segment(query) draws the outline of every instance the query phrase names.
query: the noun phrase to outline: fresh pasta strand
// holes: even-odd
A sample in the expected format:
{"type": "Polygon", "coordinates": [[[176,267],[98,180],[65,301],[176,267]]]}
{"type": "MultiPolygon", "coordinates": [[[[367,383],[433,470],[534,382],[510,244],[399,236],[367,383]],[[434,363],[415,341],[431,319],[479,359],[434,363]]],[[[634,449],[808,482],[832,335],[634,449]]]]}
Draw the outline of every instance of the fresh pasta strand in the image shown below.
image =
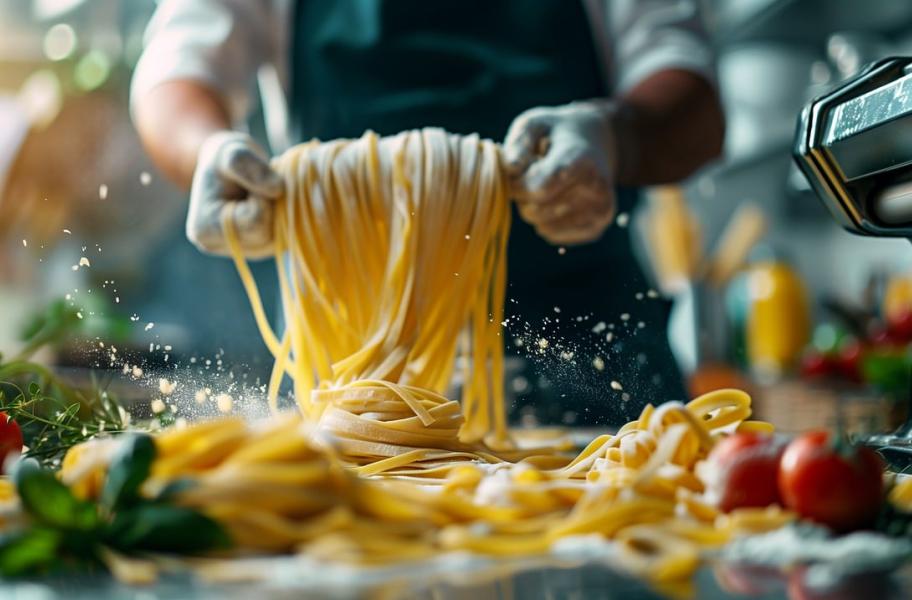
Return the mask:
{"type": "Polygon", "coordinates": [[[285,195],[276,206],[276,261],[287,329],[281,341],[268,325],[256,286],[242,257],[229,205],[223,220],[227,239],[263,337],[276,362],[269,386],[269,402],[273,407],[283,373],[293,378],[295,396],[301,410],[339,438],[353,461],[362,464],[402,453],[402,448],[429,448],[462,452],[499,450],[511,454],[503,398],[503,363],[502,332],[510,213],[497,145],[474,136],[456,136],[437,129],[425,129],[380,139],[370,131],[360,139],[298,145],[276,160],[274,166],[286,179],[285,195]],[[461,339],[468,352],[461,405],[440,396],[450,383],[461,339]]]}
{"type": "MultiPolygon", "coordinates": [[[[737,536],[767,531],[788,523],[794,515],[777,508],[743,509],[722,515],[702,498],[703,484],[694,471],[715,441],[739,425],[731,416],[749,412],[749,397],[737,390],[720,390],[687,403],[667,403],[654,410],[651,406],[613,435],[600,436],[572,461],[568,456],[558,468],[537,468],[532,459],[513,462],[475,452],[412,449],[353,468],[346,453],[334,452],[339,439],[325,439],[307,415],[285,413],[252,424],[231,416],[160,432],[155,438],[157,456],[142,492],[152,497],[176,481],[186,482],[175,495],[175,502],[204,512],[224,526],[242,554],[252,551],[271,553],[299,550],[320,559],[371,564],[422,559],[440,552],[459,550],[495,556],[537,555],[547,552],[556,542],[572,536],[595,535],[617,543],[619,566],[658,582],[685,580],[700,564],[704,550],[718,547],[737,536]]],[[[80,497],[98,498],[116,439],[92,441],[73,448],[62,463],[61,478],[80,497]]],[[[370,397],[372,383],[357,388],[370,397]]]]}
{"type": "MultiPolygon", "coordinates": [[[[381,139],[369,131],[361,139],[302,144],[275,160],[275,168],[286,178],[285,194],[276,207],[276,262],[287,329],[280,338],[270,329],[254,282],[241,253],[230,206],[222,218],[227,240],[264,340],[276,361],[268,389],[273,407],[282,376],[290,375],[300,412],[253,423],[226,417],[156,434],[157,457],[142,492],[151,496],[176,480],[190,480],[175,496],[175,502],[200,510],[225,526],[240,551],[305,552],[314,557],[369,564],[425,558],[439,552],[458,550],[494,555],[542,554],[567,537],[592,534],[616,542],[622,567],[659,581],[681,581],[699,565],[703,549],[722,545],[735,536],[779,527],[794,517],[777,508],[740,510],[724,515],[706,501],[697,468],[719,438],[739,429],[769,431],[770,425],[750,420],[750,397],[737,390],[720,390],[690,401],[650,406],[614,434],[601,435],[575,456],[557,447],[524,448],[507,431],[502,388],[502,326],[510,211],[495,143],[427,128],[381,139]],[[444,397],[459,352],[466,355],[461,403],[444,397]]],[[[73,447],[60,470],[63,481],[81,497],[98,497],[112,453],[99,441],[73,447]]]]}

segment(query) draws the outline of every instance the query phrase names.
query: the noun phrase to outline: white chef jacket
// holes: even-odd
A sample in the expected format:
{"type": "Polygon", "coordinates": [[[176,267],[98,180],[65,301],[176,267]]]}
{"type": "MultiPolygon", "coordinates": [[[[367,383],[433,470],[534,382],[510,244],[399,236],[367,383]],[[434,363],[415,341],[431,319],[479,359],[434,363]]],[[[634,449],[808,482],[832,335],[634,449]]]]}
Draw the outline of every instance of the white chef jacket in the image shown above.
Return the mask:
{"type": "MultiPolygon", "coordinates": [[[[187,79],[200,81],[221,95],[234,124],[242,124],[249,115],[255,99],[258,84],[271,144],[276,152],[287,146],[287,118],[284,99],[288,89],[288,62],[292,0],[161,0],[146,31],[145,48],[135,70],[131,88],[131,105],[149,90],[166,81],[187,79]]],[[[713,83],[713,58],[697,0],[584,0],[608,87],[617,91],[629,89],[656,72],[671,68],[693,71],[713,83]]]]}

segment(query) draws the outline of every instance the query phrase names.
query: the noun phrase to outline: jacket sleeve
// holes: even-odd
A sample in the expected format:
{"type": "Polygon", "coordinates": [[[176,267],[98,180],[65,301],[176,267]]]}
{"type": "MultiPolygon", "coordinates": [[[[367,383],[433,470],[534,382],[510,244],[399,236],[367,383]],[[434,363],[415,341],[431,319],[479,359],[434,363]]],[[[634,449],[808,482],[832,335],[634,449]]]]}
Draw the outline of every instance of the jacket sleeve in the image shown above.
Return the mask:
{"type": "Polygon", "coordinates": [[[684,69],[695,73],[715,84],[714,58],[710,42],[697,0],[606,0],[602,7],[606,19],[604,26],[610,49],[610,63],[614,89],[619,92],[629,89],[658,71],[669,69],[684,69]]]}
{"type": "Polygon", "coordinates": [[[221,96],[234,123],[242,122],[250,112],[255,92],[256,75],[260,66],[274,59],[277,52],[276,17],[274,4],[268,0],[162,0],[151,19],[144,38],[144,49],[135,69],[131,85],[131,109],[145,93],[164,82],[178,80],[193,80],[203,83],[221,96]]]}

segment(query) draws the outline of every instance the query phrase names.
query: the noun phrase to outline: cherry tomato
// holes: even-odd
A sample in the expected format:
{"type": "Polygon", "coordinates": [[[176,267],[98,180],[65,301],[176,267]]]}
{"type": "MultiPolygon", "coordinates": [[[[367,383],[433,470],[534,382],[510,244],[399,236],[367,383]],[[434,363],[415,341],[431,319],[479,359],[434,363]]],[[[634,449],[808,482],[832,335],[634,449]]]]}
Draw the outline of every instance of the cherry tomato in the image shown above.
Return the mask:
{"type": "Polygon", "coordinates": [[[905,348],[906,342],[900,338],[889,328],[881,324],[872,327],[867,338],[871,345],[878,349],[894,349],[901,350],[905,348]]]}
{"type": "Polygon", "coordinates": [[[893,345],[888,329],[880,325],[871,328],[868,334],[867,338],[872,345],[877,348],[883,347],[889,345],[893,345]]]}
{"type": "Polygon", "coordinates": [[[892,338],[896,341],[907,343],[912,341],[912,310],[906,308],[895,314],[889,316],[888,321],[888,328],[892,338]]]}
{"type": "Polygon", "coordinates": [[[752,432],[733,434],[719,442],[711,452],[708,461],[717,474],[709,484],[710,489],[718,495],[718,505],[720,509],[727,512],[741,507],[764,507],[781,502],[777,482],[778,467],[784,444],[776,437],[752,432]]]}
{"type": "Polygon", "coordinates": [[[0,469],[1,471],[7,457],[11,454],[16,453],[21,453],[23,446],[23,436],[19,425],[13,420],[8,418],[8,415],[4,412],[0,412],[0,469]]]}
{"type": "Polygon", "coordinates": [[[826,431],[812,431],[795,439],[787,446],[781,460],[778,479],[779,489],[786,506],[804,517],[841,532],[849,531],[870,525],[876,516],[883,500],[883,461],[872,449],[861,446],[854,446],[826,431]]]}
{"type": "Polygon", "coordinates": [[[807,378],[822,378],[832,375],[834,367],[830,358],[821,353],[815,352],[809,352],[802,357],[800,369],[803,376],[807,378]]]}
{"type": "Polygon", "coordinates": [[[860,366],[863,349],[861,343],[857,340],[853,339],[842,345],[836,358],[839,374],[845,379],[857,383],[862,381],[862,375],[860,366]]]}

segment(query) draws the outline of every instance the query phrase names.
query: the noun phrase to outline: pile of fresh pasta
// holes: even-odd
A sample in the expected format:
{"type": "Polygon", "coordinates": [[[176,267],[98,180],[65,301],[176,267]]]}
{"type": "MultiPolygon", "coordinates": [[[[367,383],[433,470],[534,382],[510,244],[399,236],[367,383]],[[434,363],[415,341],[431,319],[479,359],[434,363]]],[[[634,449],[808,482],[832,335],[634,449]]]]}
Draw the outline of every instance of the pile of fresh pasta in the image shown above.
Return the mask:
{"type": "MultiPolygon", "coordinates": [[[[142,492],[151,497],[175,481],[193,481],[176,497],[176,503],[199,510],[224,526],[239,550],[271,553],[300,551],[328,560],[373,564],[426,558],[440,552],[460,550],[490,555],[539,555],[564,537],[593,534],[617,541],[622,567],[657,580],[687,578],[699,564],[702,550],[724,544],[738,534],[766,531],[784,525],[792,516],[776,509],[744,509],[723,515],[701,497],[703,486],[693,469],[718,437],[734,429],[763,427],[743,419],[749,412],[749,399],[743,392],[729,390],[710,393],[685,405],[675,402],[645,409],[640,418],[623,426],[616,435],[601,435],[576,457],[555,453],[533,454],[514,463],[482,449],[462,452],[415,448],[408,461],[355,463],[331,436],[299,414],[281,414],[264,421],[246,422],[238,417],[226,417],[163,432],[155,437],[157,459],[142,492]]],[[[110,451],[94,452],[91,443],[73,449],[61,472],[62,480],[82,497],[96,498],[100,492],[110,451]]]]}
{"type": "MultiPolygon", "coordinates": [[[[497,146],[489,141],[427,129],[381,139],[369,132],[359,139],[303,144],[276,160],[275,168],[286,177],[286,192],[275,213],[276,260],[286,327],[280,336],[269,327],[254,281],[240,251],[231,209],[222,222],[264,340],[276,360],[267,395],[275,409],[282,381],[290,377],[299,409],[256,422],[226,417],[156,434],[156,459],[142,492],[151,497],[175,481],[191,481],[174,495],[176,502],[204,513],[226,528],[238,552],[303,553],[329,560],[370,564],[421,559],[452,550],[490,555],[533,555],[545,553],[559,540],[588,534],[616,541],[620,563],[631,571],[664,581],[688,577],[699,564],[704,549],[724,544],[734,536],[780,527],[792,517],[777,509],[747,509],[721,515],[703,496],[704,485],[694,471],[720,437],[740,430],[771,430],[766,423],[750,421],[750,398],[736,389],[714,392],[689,402],[650,406],[615,434],[599,436],[578,454],[561,444],[532,443],[507,428],[503,392],[503,319],[510,209],[497,146]],[[444,396],[457,364],[464,370],[459,401],[444,396]]],[[[77,446],[64,463],[61,479],[83,497],[97,497],[105,476],[107,453],[77,446]]]]}

